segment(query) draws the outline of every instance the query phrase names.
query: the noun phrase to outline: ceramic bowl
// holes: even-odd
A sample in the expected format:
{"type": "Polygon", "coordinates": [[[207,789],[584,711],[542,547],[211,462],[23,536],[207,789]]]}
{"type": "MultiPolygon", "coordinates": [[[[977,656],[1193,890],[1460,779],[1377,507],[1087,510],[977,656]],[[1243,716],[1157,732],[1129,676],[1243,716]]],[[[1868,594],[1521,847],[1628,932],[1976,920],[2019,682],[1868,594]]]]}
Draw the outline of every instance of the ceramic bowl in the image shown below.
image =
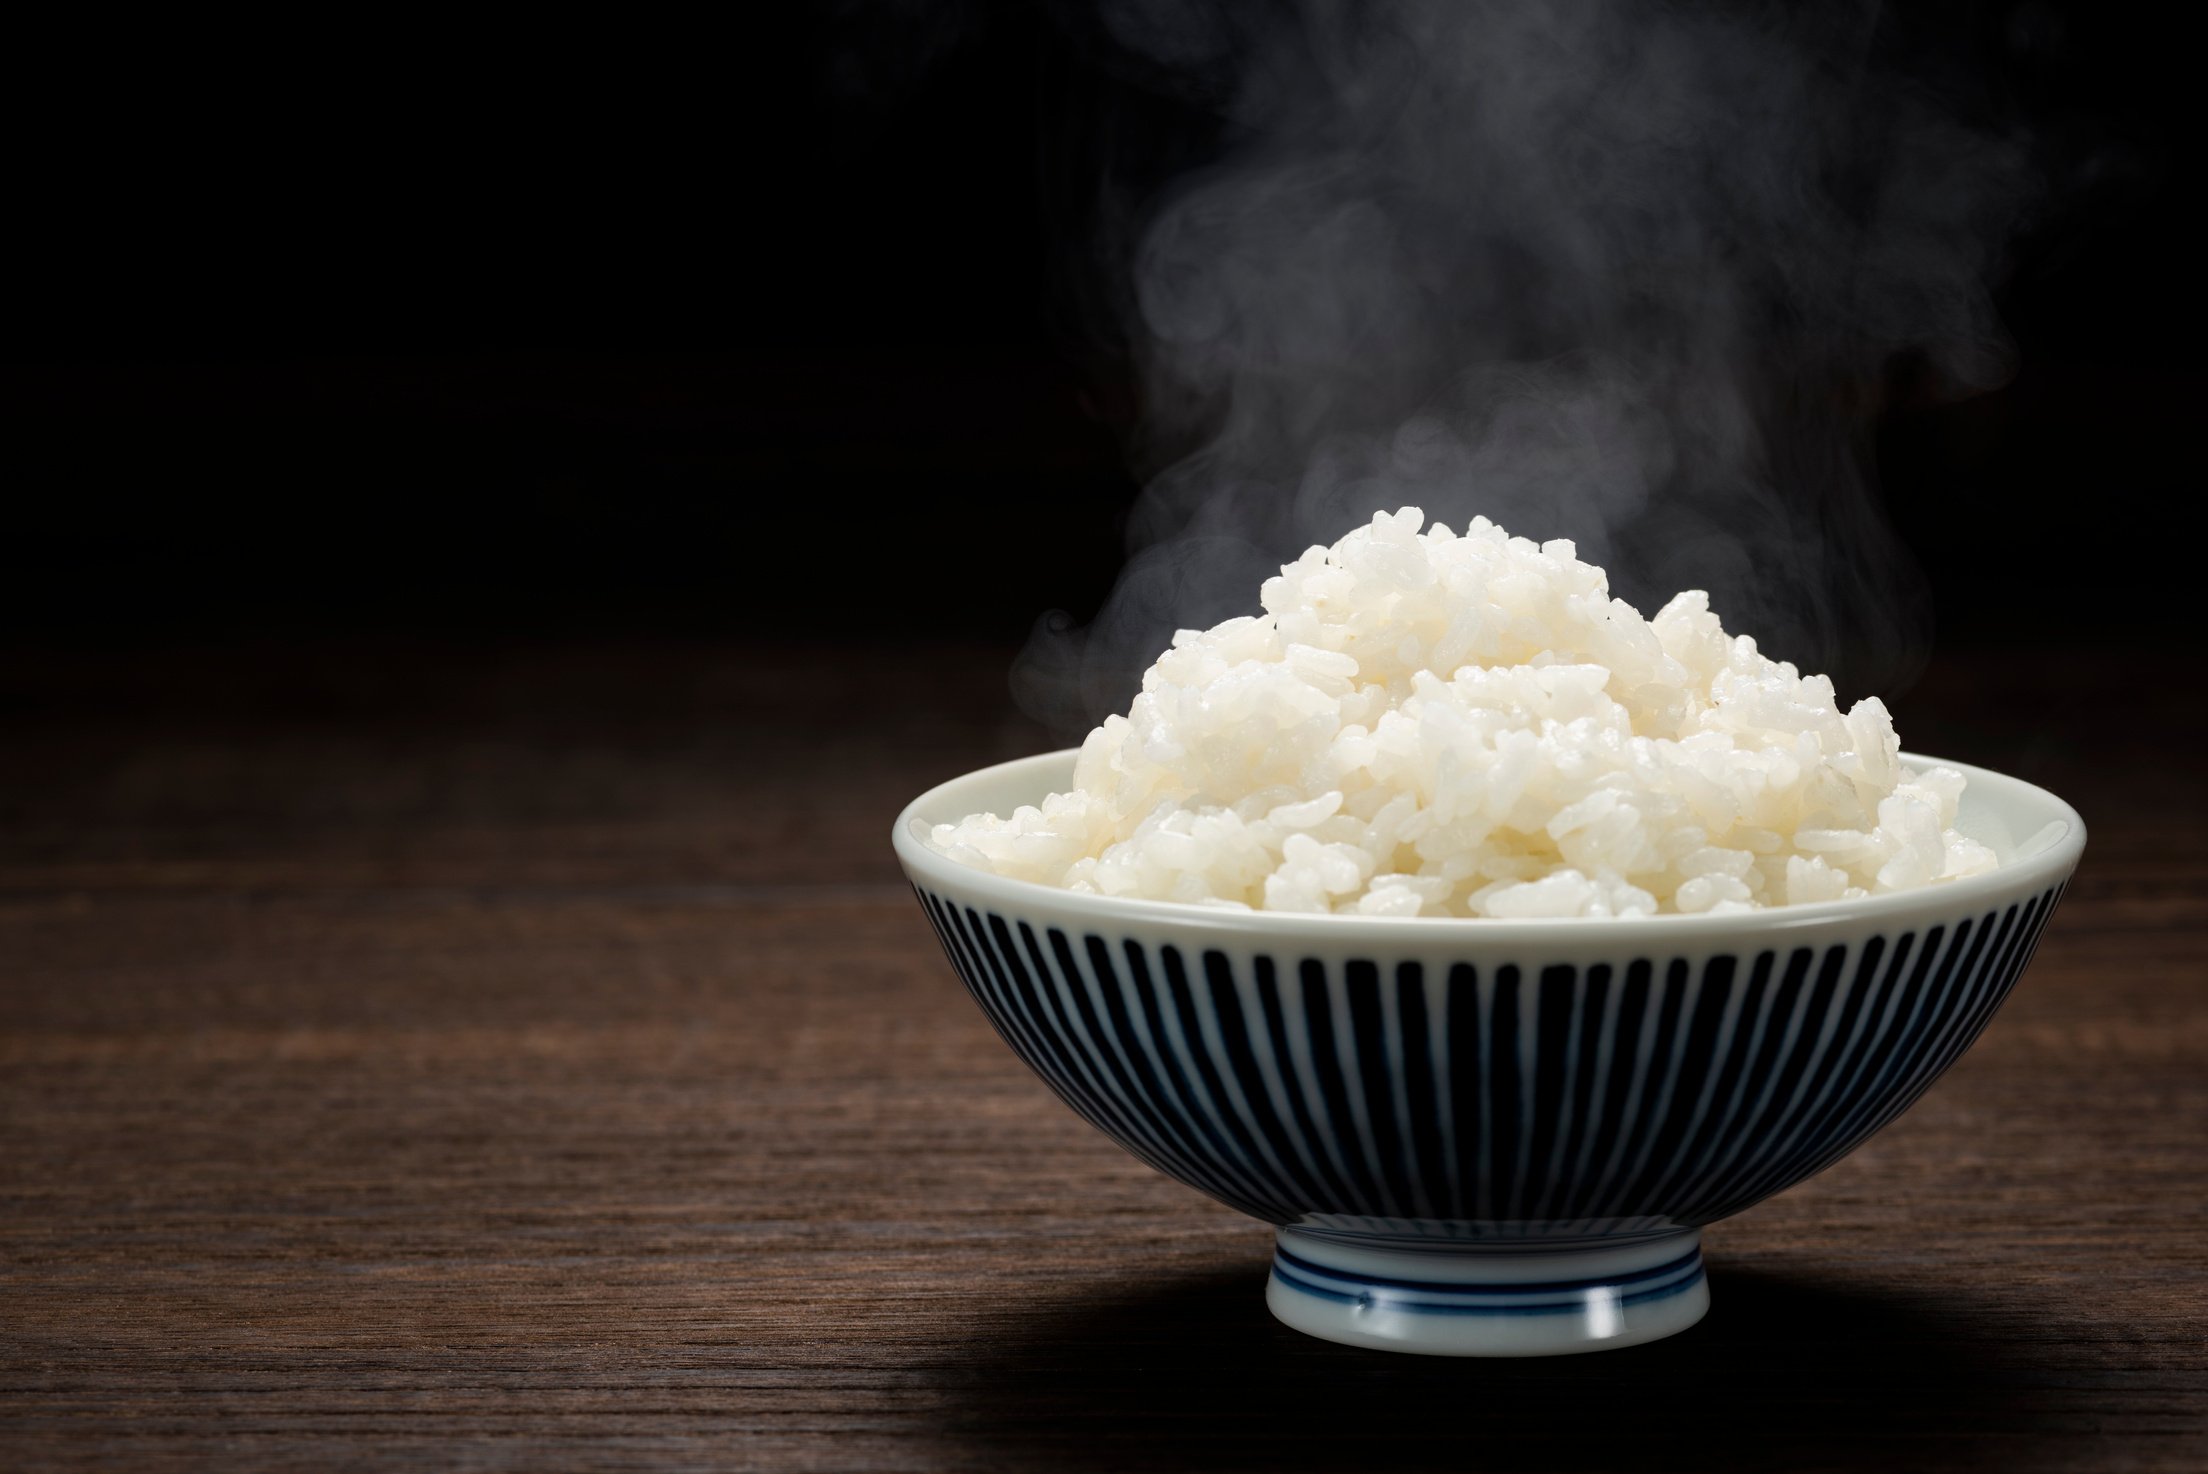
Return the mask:
{"type": "Polygon", "coordinates": [[[1994,873],[1905,893],[1733,915],[1587,921],[1337,917],[1243,912],[1075,894],[969,869],[925,845],[927,825],[1033,802],[1071,782],[1070,750],[982,769],[922,794],[895,823],[894,847],[956,971],[1005,1040],[1072,1108],[1145,1162],[1278,1230],[1267,1303],[1286,1324],[1326,1339],[1393,1350],[1462,1355],[1542,1355],[1630,1345],[1682,1331],[1707,1310],[1701,1230],[1824,1169],[1901,1113],[1971,1044],[2025,967],[2084,846],[2084,824],[2066,802],[2014,778],[1970,767],[1957,826],[2002,857],[1994,873]]]}

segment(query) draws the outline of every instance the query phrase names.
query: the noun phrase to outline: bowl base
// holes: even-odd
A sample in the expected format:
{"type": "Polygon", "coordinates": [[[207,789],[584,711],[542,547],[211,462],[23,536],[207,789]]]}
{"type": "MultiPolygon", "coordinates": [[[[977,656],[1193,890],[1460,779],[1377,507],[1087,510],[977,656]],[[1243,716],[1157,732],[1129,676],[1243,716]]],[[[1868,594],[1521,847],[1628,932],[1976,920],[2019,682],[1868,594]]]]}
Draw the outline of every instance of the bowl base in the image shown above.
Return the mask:
{"type": "Polygon", "coordinates": [[[1268,1286],[1267,1305],[1281,1322],[1310,1335],[1350,1345],[1418,1354],[1469,1356],[1542,1356],[1605,1350],[1655,1340],[1686,1329],[1704,1317],[1709,1304],[1697,1229],[1617,1243],[1570,1246],[1451,1243],[1431,1247],[1282,1228],[1268,1286]]]}

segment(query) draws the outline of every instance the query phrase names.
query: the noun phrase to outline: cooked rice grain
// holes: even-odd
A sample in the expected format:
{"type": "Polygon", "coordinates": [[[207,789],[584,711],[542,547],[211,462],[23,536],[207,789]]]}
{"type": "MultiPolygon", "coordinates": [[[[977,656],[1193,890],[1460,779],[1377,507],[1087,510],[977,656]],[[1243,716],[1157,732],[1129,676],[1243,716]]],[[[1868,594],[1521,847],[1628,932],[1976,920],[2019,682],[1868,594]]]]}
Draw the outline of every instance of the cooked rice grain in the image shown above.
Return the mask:
{"type": "Polygon", "coordinates": [[[1083,743],[1072,789],[1005,817],[983,814],[932,829],[932,846],[976,868],[1077,891],[1239,908],[1393,916],[1594,917],[1745,910],[1902,890],[1994,868],[1994,853],[1953,829],[1963,778],[1951,769],[1906,772],[1888,710],[1873,697],[1840,712],[1830,680],[1763,657],[1750,637],[1726,635],[1701,591],[1679,593],[1651,621],[1609,594],[1605,572],[1579,560],[1571,541],[1529,542],[1478,518],[1460,536],[1408,507],[1303,555],[1262,586],[1262,614],[1180,634],[1149,670],[1127,715],[1110,717],[1083,743]]]}

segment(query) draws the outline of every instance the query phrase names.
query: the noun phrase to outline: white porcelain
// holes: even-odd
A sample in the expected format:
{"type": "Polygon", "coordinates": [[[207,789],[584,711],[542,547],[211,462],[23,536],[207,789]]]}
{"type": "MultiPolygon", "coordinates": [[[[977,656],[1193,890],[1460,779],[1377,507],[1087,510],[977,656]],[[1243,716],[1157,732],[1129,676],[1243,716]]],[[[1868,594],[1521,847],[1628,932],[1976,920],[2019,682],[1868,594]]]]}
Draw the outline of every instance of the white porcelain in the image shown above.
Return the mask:
{"type": "Polygon", "coordinates": [[[974,871],[926,847],[925,827],[983,810],[1007,812],[1071,781],[1070,750],[983,769],[928,791],[897,820],[893,844],[955,968],[1008,1043],[1078,1112],[1149,1164],[1279,1229],[1268,1304],[1289,1326],[1348,1344],[1451,1355],[1542,1355],[1629,1345],[1684,1330],[1708,1307],[1698,1231],[1825,1168],[1904,1110],[1975,1038],[2021,972],[2084,847],[2085,827],[2067,803],[2020,780],[1954,763],[1969,779],[1957,826],[2002,857],[1995,873],[1893,895],[1724,916],[1509,921],[1270,914],[1081,895],[974,871]]]}

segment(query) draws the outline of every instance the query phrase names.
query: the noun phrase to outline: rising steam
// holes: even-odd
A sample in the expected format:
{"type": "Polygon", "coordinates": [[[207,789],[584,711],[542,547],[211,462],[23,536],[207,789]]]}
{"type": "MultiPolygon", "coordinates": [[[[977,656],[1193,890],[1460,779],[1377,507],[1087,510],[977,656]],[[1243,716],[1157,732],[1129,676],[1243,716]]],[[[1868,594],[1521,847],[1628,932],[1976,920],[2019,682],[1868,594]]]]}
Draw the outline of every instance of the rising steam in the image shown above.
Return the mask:
{"type": "Polygon", "coordinates": [[[1155,69],[1202,68],[1236,139],[1221,161],[1172,185],[1142,230],[1124,295],[1146,406],[1135,458],[1149,481],[1130,523],[1131,559],[1109,603],[1086,630],[1057,615],[1040,626],[1015,672],[1015,692],[1036,716],[1074,730],[1125,704],[1135,677],[1175,629],[1252,611],[1259,582],[1303,548],[1404,503],[1455,525],[1483,513],[1523,536],[1572,538],[1644,610],[1683,586],[1707,587],[1730,628],[1756,634],[1766,649],[1867,691],[1904,683],[1923,658],[1930,608],[1921,576],[1884,521],[1869,476],[1869,438],[1893,362],[1906,354],[1925,380],[1960,393],[2000,382],[2008,354],[1987,285],[2027,187],[2023,148],[1890,62],[1875,8],[1665,3],[1661,0],[1299,0],[1266,15],[1179,0],[1105,0],[1109,34],[1155,69]]]}

